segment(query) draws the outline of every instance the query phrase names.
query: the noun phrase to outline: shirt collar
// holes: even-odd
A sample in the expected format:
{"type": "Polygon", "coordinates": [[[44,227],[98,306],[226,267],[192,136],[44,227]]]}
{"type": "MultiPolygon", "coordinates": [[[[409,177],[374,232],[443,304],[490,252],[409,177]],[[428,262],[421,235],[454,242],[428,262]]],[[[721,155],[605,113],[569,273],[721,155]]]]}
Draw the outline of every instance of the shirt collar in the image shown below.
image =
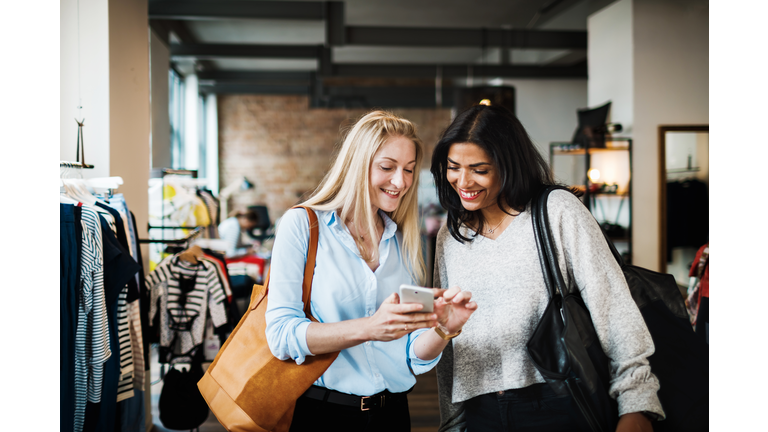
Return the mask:
{"type": "MultiPolygon", "coordinates": [[[[326,225],[335,230],[348,233],[347,229],[340,219],[336,211],[327,211],[319,217],[326,223],[326,225]]],[[[394,236],[397,230],[397,224],[383,211],[379,209],[378,213],[381,217],[384,223],[384,231],[382,235],[382,240],[386,240],[394,236]]]]}

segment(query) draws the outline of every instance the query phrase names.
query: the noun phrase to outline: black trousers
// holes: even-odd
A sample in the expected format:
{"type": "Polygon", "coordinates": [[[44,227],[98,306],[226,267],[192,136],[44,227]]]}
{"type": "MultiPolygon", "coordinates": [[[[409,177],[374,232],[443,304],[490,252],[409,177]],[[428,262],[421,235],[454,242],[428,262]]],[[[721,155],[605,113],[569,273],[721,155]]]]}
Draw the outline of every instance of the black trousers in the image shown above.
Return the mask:
{"type": "Polygon", "coordinates": [[[312,399],[305,396],[300,397],[297,402],[290,430],[292,432],[331,430],[335,432],[411,432],[410,417],[406,395],[402,394],[397,400],[387,400],[385,407],[381,408],[374,408],[367,411],[361,411],[360,407],[356,407],[326,402],[316,399],[312,399]]]}
{"type": "Polygon", "coordinates": [[[524,432],[590,431],[580,412],[570,396],[560,396],[554,393],[547,384],[535,384],[528,387],[481,395],[465,401],[467,425],[468,432],[487,431],[524,432]]]}

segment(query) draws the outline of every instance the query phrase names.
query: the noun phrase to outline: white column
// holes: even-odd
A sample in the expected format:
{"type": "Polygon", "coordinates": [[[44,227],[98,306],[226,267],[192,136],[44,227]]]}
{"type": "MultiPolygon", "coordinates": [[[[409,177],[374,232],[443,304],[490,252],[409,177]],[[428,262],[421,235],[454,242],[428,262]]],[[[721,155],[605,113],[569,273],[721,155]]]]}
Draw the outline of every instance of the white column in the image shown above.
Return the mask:
{"type": "Polygon", "coordinates": [[[199,161],[200,157],[198,127],[198,80],[196,74],[190,74],[184,77],[185,89],[184,108],[184,166],[181,168],[194,170],[200,168],[199,161]]]}
{"type": "Polygon", "coordinates": [[[208,180],[208,187],[214,194],[218,194],[219,190],[219,178],[218,137],[218,119],[217,98],[216,94],[208,94],[206,97],[206,113],[205,117],[206,121],[206,176],[208,180]]]}

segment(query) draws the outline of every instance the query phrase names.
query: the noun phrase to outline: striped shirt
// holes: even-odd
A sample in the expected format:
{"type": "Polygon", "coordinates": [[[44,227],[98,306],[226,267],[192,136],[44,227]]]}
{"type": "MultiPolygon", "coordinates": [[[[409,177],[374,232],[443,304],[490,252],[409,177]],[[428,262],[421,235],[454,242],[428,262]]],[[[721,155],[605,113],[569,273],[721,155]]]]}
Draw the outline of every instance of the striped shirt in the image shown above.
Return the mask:
{"type": "MultiPolygon", "coordinates": [[[[126,284],[121,290],[118,297],[117,314],[118,333],[120,364],[120,374],[118,383],[117,398],[117,402],[127,399],[134,396],[133,387],[133,372],[134,366],[130,327],[127,306],[128,285],[126,284]]],[[[118,235],[117,222],[114,216],[106,210],[97,206],[96,209],[107,214],[103,214],[108,223],[110,228],[116,236],[118,235]],[[109,214],[109,218],[105,217],[109,214]]]]}
{"type": "Polygon", "coordinates": [[[227,323],[224,291],[214,264],[206,260],[202,260],[196,265],[185,262],[174,255],[163,260],[147,277],[147,283],[151,293],[150,314],[150,323],[154,318],[155,314],[160,313],[160,346],[165,347],[175,346],[174,354],[187,354],[203,343],[206,317],[210,315],[214,326],[219,327],[227,323]],[[194,278],[194,288],[184,296],[178,282],[182,278],[194,278]]]}
{"type": "MultiPolygon", "coordinates": [[[[138,299],[128,304],[128,314],[134,364],[133,376],[134,389],[144,390],[145,384],[145,377],[144,348],[143,339],[141,331],[140,301],[138,299]]],[[[134,229],[134,222],[133,217],[127,206],[123,194],[114,194],[110,199],[109,206],[120,212],[126,227],[126,233],[131,256],[137,263],[140,261],[139,256],[137,235],[134,229]]],[[[137,287],[141,286],[140,277],[143,277],[143,273],[137,272],[135,279],[137,287]]]]}
{"type": "Polygon", "coordinates": [[[81,209],[82,238],[81,245],[81,278],[79,298],[78,322],[75,343],[75,402],[74,431],[78,432],[83,430],[86,402],[99,403],[101,399],[101,394],[104,376],[103,371],[104,364],[110,357],[107,312],[103,282],[103,260],[101,226],[98,212],[84,205],[81,209]]]}

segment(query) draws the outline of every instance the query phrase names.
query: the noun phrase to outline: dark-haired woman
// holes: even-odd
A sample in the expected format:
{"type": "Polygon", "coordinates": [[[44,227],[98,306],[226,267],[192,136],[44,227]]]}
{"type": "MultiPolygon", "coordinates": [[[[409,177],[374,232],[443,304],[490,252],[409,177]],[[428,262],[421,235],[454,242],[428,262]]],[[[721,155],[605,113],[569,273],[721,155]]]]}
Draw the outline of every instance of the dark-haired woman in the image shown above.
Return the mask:
{"type": "MultiPolygon", "coordinates": [[[[478,105],[460,114],[445,131],[434,152],[431,167],[441,204],[448,212],[447,224],[438,232],[434,287],[459,287],[471,291],[479,309],[463,328],[463,335],[448,345],[438,366],[438,377],[441,413],[441,431],[555,431],[589,430],[570,397],[554,394],[528,357],[526,346],[550,299],[541,272],[529,209],[531,200],[544,186],[555,183],[546,163],[515,116],[503,107],[478,105]]],[[[619,409],[618,431],[652,431],[652,420],[664,419],[664,413],[657,396],[659,384],[646,359],[655,351],[652,339],[630,294],[621,270],[612,255],[594,218],[576,196],[566,191],[556,189],[548,198],[549,219],[557,249],[564,252],[558,256],[564,279],[575,281],[590,312],[602,346],[611,361],[610,396],[617,400],[619,409]]]]}

